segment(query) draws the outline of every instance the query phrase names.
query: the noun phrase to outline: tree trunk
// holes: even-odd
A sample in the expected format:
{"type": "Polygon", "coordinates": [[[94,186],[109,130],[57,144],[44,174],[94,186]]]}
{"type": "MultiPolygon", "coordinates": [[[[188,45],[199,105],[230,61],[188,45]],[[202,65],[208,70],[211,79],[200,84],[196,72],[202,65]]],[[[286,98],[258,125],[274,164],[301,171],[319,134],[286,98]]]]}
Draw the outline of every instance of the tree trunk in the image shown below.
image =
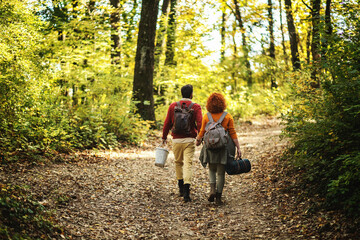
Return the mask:
{"type": "Polygon", "coordinates": [[[324,40],[322,44],[322,60],[325,61],[326,61],[326,53],[328,46],[332,33],[333,30],[331,20],[331,0],[326,0],[325,19],[325,37],[323,38],[324,40]]]}
{"type": "MultiPolygon", "coordinates": [[[[274,26],[273,16],[272,11],[273,7],[272,0],[268,0],[268,10],[269,30],[270,40],[269,55],[272,60],[273,58],[273,62],[275,62],[275,51],[274,26]]],[[[271,82],[271,88],[277,88],[277,84],[275,79],[274,76],[273,70],[271,70],[270,78],[271,82]]],[[[270,64],[273,65],[273,63],[270,64]]]]}
{"type": "Polygon", "coordinates": [[[114,8],[110,15],[111,33],[111,63],[115,65],[120,65],[121,55],[121,44],[120,23],[120,6],[119,4],[120,0],[110,0],[110,5],[114,8]]]}
{"type": "Polygon", "coordinates": [[[236,93],[237,91],[237,84],[238,86],[237,76],[235,75],[235,71],[237,71],[236,66],[235,67],[237,58],[238,55],[235,34],[236,36],[236,22],[233,23],[232,31],[231,36],[232,34],[233,48],[233,60],[230,62],[232,63],[231,76],[234,83],[234,88],[232,89],[232,93],[236,93]]]}
{"type": "Polygon", "coordinates": [[[133,87],[133,99],[136,105],[137,111],[144,120],[150,120],[155,121],[153,90],[154,53],[157,18],[159,0],[147,0],[142,2],[141,16],[140,20],[136,54],[133,87]]]}
{"type": "Polygon", "coordinates": [[[164,38],[166,31],[166,21],[169,3],[170,0],[163,0],[162,10],[161,17],[159,23],[159,28],[157,32],[156,40],[155,53],[155,59],[154,68],[156,72],[157,70],[159,65],[161,54],[162,56],[163,48],[164,38]]]}
{"type": "Polygon", "coordinates": [[[273,7],[272,0],[268,0],[268,11],[269,29],[270,41],[269,56],[274,59],[275,59],[275,45],[274,40],[274,24],[272,11],[273,7]]]}
{"type": "Polygon", "coordinates": [[[331,20],[331,0],[326,0],[325,18],[325,23],[326,29],[325,31],[328,36],[331,35],[333,30],[331,20]]]}
{"type": "Polygon", "coordinates": [[[165,65],[167,66],[176,65],[176,62],[174,61],[175,51],[175,36],[176,24],[175,20],[176,16],[176,10],[177,0],[171,0],[170,11],[168,21],[167,38],[166,49],[165,56],[166,54],[165,65]]]}
{"type": "Polygon", "coordinates": [[[313,28],[312,33],[312,39],[311,48],[313,64],[313,70],[311,75],[312,77],[313,82],[311,84],[312,87],[316,88],[320,87],[320,81],[319,77],[320,69],[320,62],[321,58],[320,51],[321,44],[320,39],[320,14],[321,0],[311,0],[312,8],[311,15],[312,13],[312,24],[313,28]]]}
{"type": "Polygon", "coordinates": [[[220,29],[221,41],[221,48],[220,57],[221,55],[220,61],[223,62],[225,58],[225,48],[226,48],[225,44],[226,22],[226,14],[225,9],[223,9],[222,14],[221,31],[220,29]]]}
{"type": "Polygon", "coordinates": [[[234,0],[235,10],[235,16],[238,22],[242,36],[242,45],[244,57],[244,60],[246,68],[246,79],[248,87],[252,87],[253,82],[252,81],[252,73],[249,58],[249,51],[248,46],[246,41],[245,28],[242,19],[240,10],[238,5],[238,1],[236,0],[234,0]]]}
{"type": "Polygon", "coordinates": [[[310,25],[308,28],[306,42],[306,58],[307,64],[310,64],[311,52],[311,41],[312,31],[311,31],[312,29],[310,25]]]}
{"type": "Polygon", "coordinates": [[[291,0],[285,0],[285,7],[287,18],[287,22],[289,35],[291,51],[292,59],[293,70],[296,71],[296,70],[300,70],[301,68],[299,56],[298,47],[298,41],[295,27],[293,18],[292,9],[292,5],[291,0]]]}
{"type": "Polygon", "coordinates": [[[283,53],[286,65],[288,68],[288,56],[286,52],[285,37],[284,29],[282,19],[283,21],[282,12],[283,14],[282,4],[282,0],[279,0],[280,22],[280,28],[281,32],[282,42],[283,53]]]}

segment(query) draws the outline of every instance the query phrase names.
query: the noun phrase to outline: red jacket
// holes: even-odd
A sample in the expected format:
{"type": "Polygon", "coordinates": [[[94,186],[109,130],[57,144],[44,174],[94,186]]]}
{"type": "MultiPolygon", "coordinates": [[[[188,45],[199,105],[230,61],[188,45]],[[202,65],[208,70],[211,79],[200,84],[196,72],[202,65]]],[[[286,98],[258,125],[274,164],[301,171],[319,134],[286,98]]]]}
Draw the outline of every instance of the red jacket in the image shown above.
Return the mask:
{"type": "MultiPolygon", "coordinates": [[[[200,105],[196,104],[193,104],[192,109],[194,109],[194,112],[193,117],[191,123],[191,130],[189,135],[183,134],[177,134],[171,133],[173,139],[180,138],[186,138],[190,137],[195,139],[197,135],[201,128],[202,118],[202,113],[200,105]]],[[[174,121],[174,110],[177,103],[175,102],[169,106],[166,118],[164,122],[162,139],[166,140],[169,132],[173,125],[174,121]]],[[[180,105],[181,105],[185,102],[186,106],[189,106],[192,102],[188,100],[180,100],[180,105]]]]}

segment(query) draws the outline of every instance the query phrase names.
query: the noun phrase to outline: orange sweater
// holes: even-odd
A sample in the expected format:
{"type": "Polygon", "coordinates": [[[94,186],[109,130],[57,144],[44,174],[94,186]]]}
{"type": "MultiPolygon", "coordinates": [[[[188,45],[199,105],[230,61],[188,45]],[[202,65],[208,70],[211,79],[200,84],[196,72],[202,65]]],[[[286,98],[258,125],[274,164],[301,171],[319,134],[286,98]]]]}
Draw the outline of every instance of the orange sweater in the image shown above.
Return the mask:
{"type": "MultiPolygon", "coordinates": [[[[237,135],[235,130],[233,117],[232,117],[230,113],[227,113],[222,123],[222,125],[229,134],[232,139],[237,139],[237,135]]],[[[205,127],[206,125],[209,121],[207,114],[206,113],[203,117],[201,128],[198,137],[197,135],[197,139],[201,139],[204,136],[205,132],[205,127]]],[[[213,119],[215,122],[221,118],[222,113],[213,113],[215,114],[211,114],[213,119]]]]}

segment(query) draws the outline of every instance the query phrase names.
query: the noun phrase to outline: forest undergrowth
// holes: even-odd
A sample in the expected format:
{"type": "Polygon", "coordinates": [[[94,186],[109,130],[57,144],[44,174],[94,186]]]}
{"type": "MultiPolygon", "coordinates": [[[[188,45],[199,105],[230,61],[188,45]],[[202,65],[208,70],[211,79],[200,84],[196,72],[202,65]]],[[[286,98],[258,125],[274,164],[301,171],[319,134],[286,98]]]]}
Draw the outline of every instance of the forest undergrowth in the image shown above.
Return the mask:
{"type": "MultiPolygon", "coordinates": [[[[2,221],[0,236],[6,239],[22,239],[15,237],[25,233],[32,238],[85,239],[269,239],[357,239],[356,223],[352,223],[339,213],[322,211],[317,204],[322,199],[311,199],[306,197],[301,189],[294,184],[300,173],[292,171],[280,160],[288,141],[279,137],[282,128],[277,118],[241,123],[237,129],[244,158],[249,158],[253,166],[250,173],[234,176],[227,175],[224,193],[225,205],[217,206],[207,202],[208,187],[207,172],[197,159],[201,147],[197,148],[194,164],[194,176],[191,188],[192,203],[183,203],[177,192],[174,168],[173,157],[171,152],[165,168],[154,167],[154,148],[159,143],[160,133],[152,134],[142,147],[129,147],[116,151],[89,151],[59,156],[56,163],[34,166],[18,163],[6,168],[2,166],[0,178],[3,190],[8,185],[26,186],[26,193],[47,213],[47,220],[23,224],[23,229],[14,227],[7,222],[2,221]],[[53,231],[43,231],[41,226],[45,226],[53,231]],[[49,221],[49,225],[38,224],[49,221]]],[[[9,214],[13,214],[14,207],[8,209],[9,214]]],[[[27,212],[23,216],[18,212],[19,219],[23,219],[27,212]]],[[[2,214],[4,214],[4,203],[2,206],[2,214]]],[[[22,200],[14,195],[17,200],[22,200]]]]}

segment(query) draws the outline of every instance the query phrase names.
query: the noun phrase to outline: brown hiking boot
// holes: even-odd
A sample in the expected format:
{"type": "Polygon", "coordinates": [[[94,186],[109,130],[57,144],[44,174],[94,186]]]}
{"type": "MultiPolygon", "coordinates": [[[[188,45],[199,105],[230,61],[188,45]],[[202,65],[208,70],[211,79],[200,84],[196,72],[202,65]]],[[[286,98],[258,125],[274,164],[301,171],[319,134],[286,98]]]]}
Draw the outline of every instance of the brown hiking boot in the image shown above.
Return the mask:
{"type": "Polygon", "coordinates": [[[209,202],[214,202],[216,194],[216,183],[210,183],[210,193],[208,199],[209,202]]]}
{"type": "Polygon", "coordinates": [[[222,197],[222,193],[220,193],[216,192],[216,204],[218,205],[222,205],[223,203],[221,197],[222,197]]]}

